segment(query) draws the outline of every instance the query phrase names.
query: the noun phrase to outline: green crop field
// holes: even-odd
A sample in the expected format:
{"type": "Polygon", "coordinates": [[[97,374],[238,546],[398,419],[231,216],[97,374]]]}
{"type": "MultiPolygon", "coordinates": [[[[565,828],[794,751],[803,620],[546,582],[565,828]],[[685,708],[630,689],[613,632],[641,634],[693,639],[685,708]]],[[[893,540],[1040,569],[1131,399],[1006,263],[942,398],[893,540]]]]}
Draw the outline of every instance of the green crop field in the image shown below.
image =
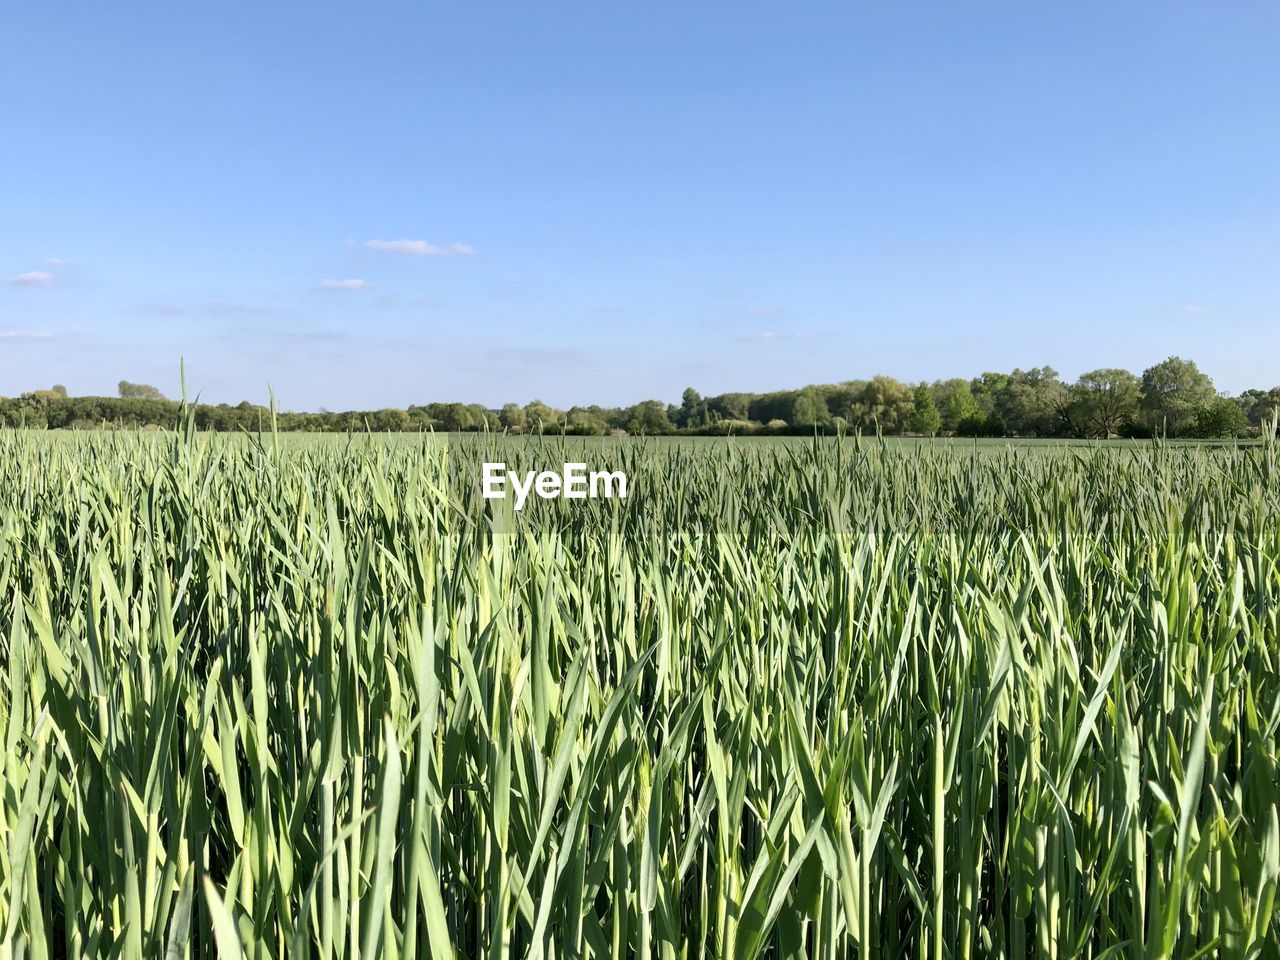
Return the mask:
{"type": "Polygon", "coordinates": [[[1275,444],[1218,447],[792,440],[784,442],[228,436],[181,433],[63,435],[0,430],[0,757],[0,957],[685,958],[1280,958],[1275,902],[1280,870],[1280,467],[1275,444]],[[555,467],[577,457],[630,475],[626,501],[538,501],[517,515],[475,494],[481,460],[555,467]]]}

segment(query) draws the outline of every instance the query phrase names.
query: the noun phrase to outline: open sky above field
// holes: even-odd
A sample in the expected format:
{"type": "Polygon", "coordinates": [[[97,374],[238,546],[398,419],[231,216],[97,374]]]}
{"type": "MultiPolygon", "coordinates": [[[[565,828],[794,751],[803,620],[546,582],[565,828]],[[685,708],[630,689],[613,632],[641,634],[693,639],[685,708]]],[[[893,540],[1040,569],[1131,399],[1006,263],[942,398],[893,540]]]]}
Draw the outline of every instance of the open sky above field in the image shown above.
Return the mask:
{"type": "Polygon", "coordinates": [[[650,396],[675,401],[686,384],[708,393],[790,387],[887,373],[910,381],[1050,364],[1069,377],[1101,365],[1140,369],[1172,353],[1194,358],[1224,390],[1276,386],[1280,304],[1280,6],[1270,2],[1209,3],[548,3],[26,3],[7,6],[0,36],[0,395],[62,383],[74,394],[111,392],[122,377],[177,393],[178,358],[185,355],[190,386],[211,401],[265,400],[269,381],[286,408],[400,406],[429,400],[629,403],[650,396]]]}

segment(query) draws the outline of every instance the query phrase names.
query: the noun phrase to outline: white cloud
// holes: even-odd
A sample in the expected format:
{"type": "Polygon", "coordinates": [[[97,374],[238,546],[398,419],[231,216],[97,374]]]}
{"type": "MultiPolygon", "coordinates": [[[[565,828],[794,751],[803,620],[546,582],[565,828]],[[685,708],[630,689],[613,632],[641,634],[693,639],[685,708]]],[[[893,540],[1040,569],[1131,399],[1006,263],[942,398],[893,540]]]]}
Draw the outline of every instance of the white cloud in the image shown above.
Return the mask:
{"type": "Polygon", "coordinates": [[[35,341],[53,339],[53,334],[46,332],[38,331],[8,330],[6,331],[0,331],[0,340],[21,341],[35,341]]]}
{"type": "Polygon", "coordinates": [[[318,285],[321,289],[336,290],[358,290],[367,288],[373,285],[369,282],[361,279],[351,278],[342,280],[332,279],[328,279],[321,281],[318,285]]]}
{"type": "Polygon", "coordinates": [[[788,331],[763,330],[759,331],[746,333],[737,337],[740,342],[753,343],[789,343],[799,341],[812,341],[817,339],[822,335],[807,331],[788,331]]]}
{"type": "Polygon", "coordinates": [[[56,257],[52,257],[42,261],[46,265],[54,266],[71,265],[75,265],[78,261],[56,257]]]}
{"type": "Polygon", "coordinates": [[[467,244],[455,242],[444,246],[437,246],[422,240],[375,240],[366,240],[365,247],[376,251],[421,256],[467,256],[475,254],[475,249],[467,244]]]}
{"type": "Polygon", "coordinates": [[[52,274],[42,271],[30,271],[10,278],[9,283],[16,285],[50,287],[54,285],[55,279],[52,274]]]}
{"type": "Polygon", "coordinates": [[[782,309],[776,305],[755,306],[748,310],[748,314],[752,316],[775,316],[782,313],[782,309]]]}
{"type": "Polygon", "coordinates": [[[506,347],[485,351],[485,359],[497,362],[536,366],[563,366],[582,362],[586,357],[580,350],[563,348],[522,347],[506,347]]]}
{"type": "Polygon", "coordinates": [[[1187,303],[1182,305],[1182,311],[1189,313],[1200,313],[1205,311],[1205,306],[1197,303],[1187,303]]]}

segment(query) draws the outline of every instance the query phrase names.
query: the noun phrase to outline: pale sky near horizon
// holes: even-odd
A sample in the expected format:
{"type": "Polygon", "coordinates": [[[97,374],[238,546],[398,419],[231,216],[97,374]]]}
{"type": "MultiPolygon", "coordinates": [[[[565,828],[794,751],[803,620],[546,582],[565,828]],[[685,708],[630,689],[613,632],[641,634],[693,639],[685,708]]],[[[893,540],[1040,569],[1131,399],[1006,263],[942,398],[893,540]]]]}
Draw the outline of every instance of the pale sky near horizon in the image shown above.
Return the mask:
{"type": "Polygon", "coordinates": [[[1280,384],[1280,4],[1224,2],[591,3],[10,3],[0,37],[0,396],[62,383],[74,394],[111,394],[118,379],[147,382],[175,395],[181,356],[191,391],[212,402],[265,401],[270,383],[285,409],[370,408],[441,400],[624,404],[651,397],[677,402],[681,389],[760,391],[888,374],[910,381],[1050,364],[1068,378],[1100,366],[1140,369],[1173,353],[1196,360],[1224,391],[1280,384]]]}

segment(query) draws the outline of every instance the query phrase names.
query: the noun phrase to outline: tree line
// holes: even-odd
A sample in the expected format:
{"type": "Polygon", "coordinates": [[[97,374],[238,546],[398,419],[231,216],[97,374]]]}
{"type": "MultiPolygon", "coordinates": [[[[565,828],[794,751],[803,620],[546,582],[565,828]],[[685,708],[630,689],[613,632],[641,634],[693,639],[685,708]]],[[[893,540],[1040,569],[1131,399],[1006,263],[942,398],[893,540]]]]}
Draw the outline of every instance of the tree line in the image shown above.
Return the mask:
{"type": "MultiPolygon", "coordinates": [[[[512,402],[494,410],[481,405],[444,402],[364,411],[275,412],[276,427],[282,431],[349,432],[489,431],[515,433],[563,433],[579,435],[764,434],[857,432],[932,436],[1105,438],[1120,437],[1230,438],[1258,433],[1280,405],[1280,387],[1247,390],[1235,397],[1220,392],[1194,362],[1173,356],[1146,369],[1140,375],[1112,367],[1090,371],[1068,384],[1050,367],[910,384],[887,376],[766,393],[736,392],[704,397],[692,387],[685,390],[679,405],[650,399],[627,407],[575,406],[563,411],[536,400],[523,406],[512,402]]],[[[0,399],[0,426],[57,429],[170,428],[183,409],[152,386],[120,381],[116,397],[71,397],[63,385],[0,399]]],[[[268,407],[244,402],[237,404],[197,404],[189,408],[198,429],[220,431],[270,429],[272,413],[268,407]]]]}

